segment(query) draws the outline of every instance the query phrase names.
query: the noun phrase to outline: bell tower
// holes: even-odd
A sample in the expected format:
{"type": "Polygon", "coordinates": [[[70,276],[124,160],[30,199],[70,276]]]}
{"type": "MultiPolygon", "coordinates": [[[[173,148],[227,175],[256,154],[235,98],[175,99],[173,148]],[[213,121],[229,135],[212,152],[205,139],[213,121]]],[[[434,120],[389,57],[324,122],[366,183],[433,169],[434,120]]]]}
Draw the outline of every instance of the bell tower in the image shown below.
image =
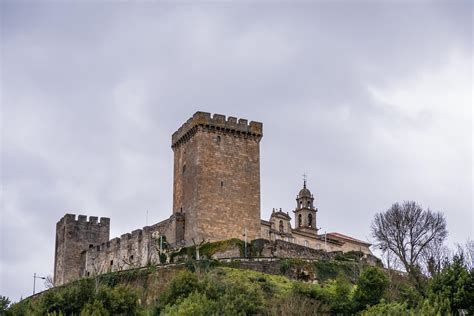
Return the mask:
{"type": "Polygon", "coordinates": [[[308,233],[317,234],[316,215],[318,209],[314,207],[314,197],[306,186],[306,177],[304,180],[303,188],[299,192],[296,198],[297,205],[294,211],[295,215],[295,228],[300,231],[306,232],[308,233]]]}

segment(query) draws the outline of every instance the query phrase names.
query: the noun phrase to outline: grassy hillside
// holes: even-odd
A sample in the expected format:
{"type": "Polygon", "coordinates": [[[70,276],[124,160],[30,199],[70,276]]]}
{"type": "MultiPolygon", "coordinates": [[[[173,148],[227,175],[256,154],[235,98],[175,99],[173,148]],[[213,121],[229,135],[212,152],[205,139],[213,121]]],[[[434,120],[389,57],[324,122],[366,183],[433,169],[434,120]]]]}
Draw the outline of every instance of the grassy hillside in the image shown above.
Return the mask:
{"type": "MultiPolygon", "coordinates": [[[[168,266],[155,266],[105,274],[94,278],[85,278],[45,292],[40,295],[26,299],[8,308],[0,309],[0,315],[93,315],[97,316],[118,315],[355,315],[457,315],[459,309],[464,309],[470,313],[474,312],[474,270],[469,270],[462,258],[456,258],[432,278],[419,275],[415,283],[408,276],[365,265],[352,254],[338,256],[333,260],[314,261],[295,259],[238,261],[190,260],[180,264],[168,266]]],[[[224,246],[220,244],[204,250],[210,253],[224,246]]]]}

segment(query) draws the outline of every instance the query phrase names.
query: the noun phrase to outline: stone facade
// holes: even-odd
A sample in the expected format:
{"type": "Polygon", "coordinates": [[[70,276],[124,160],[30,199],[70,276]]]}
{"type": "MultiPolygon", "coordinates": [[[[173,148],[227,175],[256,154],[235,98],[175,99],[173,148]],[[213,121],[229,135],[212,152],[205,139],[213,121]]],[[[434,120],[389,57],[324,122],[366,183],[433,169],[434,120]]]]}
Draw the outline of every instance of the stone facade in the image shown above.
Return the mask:
{"type": "Polygon", "coordinates": [[[85,267],[85,261],[84,250],[109,240],[110,224],[110,219],[101,217],[99,222],[97,217],[90,216],[88,221],[87,216],[79,215],[77,219],[75,215],[71,214],[67,214],[56,225],[55,257],[54,278],[55,285],[60,285],[76,279],[84,275],[85,267]]]}
{"type": "Polygon", "coordinates": [[[294,229],[291,225],[291,219],[289,212],[277,211],[273,210],[269,221],[261,220],[261,237],[273,241],[280,240],[293,243],[314,249],[319,249],[332,252],[337,251],[349,252],[350,251],[360,251],[367,255],[372,255],[370,248],[371,244],[339,233],[318,234],[317,221],[316,215],[318,210],[314,204],[314,196],[308,188],[305,180],[302,188],[299,192],[296,199],[296,207],[293,211],[295,218],[294,229]]]}
{"type": "MultiPolygon", "coordinates": [[[[337,233],[318,235],[314,197],[304,183],[296,198],[296,208],[292,211],[295,216],[295,229],[291,225],[291,216],[286,212],[273,210],[269,221],[261,220],[260,211],[260,141],[263,135],[263,124],[215,114],[197,112],[172,135],[172,148],[174,156],[173,209],[171,217],[154,225],[145,227],[109,240],[110,220],[105,218],[90,217],[88,222],[86,216],[80,215],[75,220],[75,215],[67,214],[57,223],[56,232],[55,269],[54,279],[55,285],[60,285],[83,276],[88,276],[135,267],[141,267],[159,262],[158,241],[164,238],[170,246],[176,248],[200,243],[204,241],[216,241],[234,238],[251,240],[264,239],[269,241],[266,252],[268,256],[314,258],[331,251],[361,251],[367,255],[371,255],[368,243],[337,233]]],[[[215,257],[240,256],[240,252],[234,249],[217,255],[215,257]]]]}
{"type": "Polygon", "coordinates": [[[184,240],[187,245],[191,244],[193,240],[197,242],[208,240],[212,241],[233,238],[237,236],[241,237],[246,229],[248,238],[253,239],[260,237],[260,163],[259,144],[262,137],[262,123],[256,122],[247,123],[246,119],[239,119],[216,114],[211,117],[210,113],[198,112],[172,135],[172,148],[174,152],[174,180],[173,213],[185,213],[185,233],[184,240]]]}

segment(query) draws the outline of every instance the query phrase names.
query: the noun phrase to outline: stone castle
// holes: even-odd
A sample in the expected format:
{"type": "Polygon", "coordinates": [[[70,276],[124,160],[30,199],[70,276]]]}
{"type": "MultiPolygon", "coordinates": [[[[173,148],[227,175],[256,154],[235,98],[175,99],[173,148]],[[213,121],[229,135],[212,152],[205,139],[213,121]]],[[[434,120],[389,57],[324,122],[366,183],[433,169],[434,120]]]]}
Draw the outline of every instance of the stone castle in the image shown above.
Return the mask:
{"type": "Polygon", "coordinates": [[[260,141],[263,135],[263,124],[221,115],[197,112],[173,134],[171,147],[174,153],[173,210],[169,218],[161,222],[123,235],[119,238],[109,239],[110,219],[80,215],[66,214],[56,225],[54,284],[60,285],[82,277],[134,267],[141,267],[159,261],[156,246],[157,236],[164,236],[167,243],[173,247],[188,246],[205,241],[218,241],[234,238],[252,240],[261,239],[299,245],[301,249],[318,249],[329,251],[359,251],[370,256],[370,244],[338,233],[318,234],[316,219],[318,210],[315,206],[314,196],[306,186],[306,179],[296,198],[296,206],[293,211],[295,220],[293,229],[289,213],[274,209],[268,221],[261,220],[260,201],[260,141]]]}

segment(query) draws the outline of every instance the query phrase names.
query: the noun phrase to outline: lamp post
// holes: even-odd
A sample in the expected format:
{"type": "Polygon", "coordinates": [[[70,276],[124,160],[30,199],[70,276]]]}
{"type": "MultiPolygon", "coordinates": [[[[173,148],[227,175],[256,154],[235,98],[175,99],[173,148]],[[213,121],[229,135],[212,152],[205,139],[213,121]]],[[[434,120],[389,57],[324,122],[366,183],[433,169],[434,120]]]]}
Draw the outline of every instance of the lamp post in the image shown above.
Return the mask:
{"type": "Polygon", "coordinates": [[[35,285],[36,279],[41,279],[45,280],[47,278],[45,277],[36,276],[36,273],[34,273],[34,279],[33,292],[33,296],[35,293],[35,285]]]}
{"type": "Polygon", "coordinates": [[[247,229],[248,228],[244,227],[244,256],[246,259],[247,255],[247,229]]]}

